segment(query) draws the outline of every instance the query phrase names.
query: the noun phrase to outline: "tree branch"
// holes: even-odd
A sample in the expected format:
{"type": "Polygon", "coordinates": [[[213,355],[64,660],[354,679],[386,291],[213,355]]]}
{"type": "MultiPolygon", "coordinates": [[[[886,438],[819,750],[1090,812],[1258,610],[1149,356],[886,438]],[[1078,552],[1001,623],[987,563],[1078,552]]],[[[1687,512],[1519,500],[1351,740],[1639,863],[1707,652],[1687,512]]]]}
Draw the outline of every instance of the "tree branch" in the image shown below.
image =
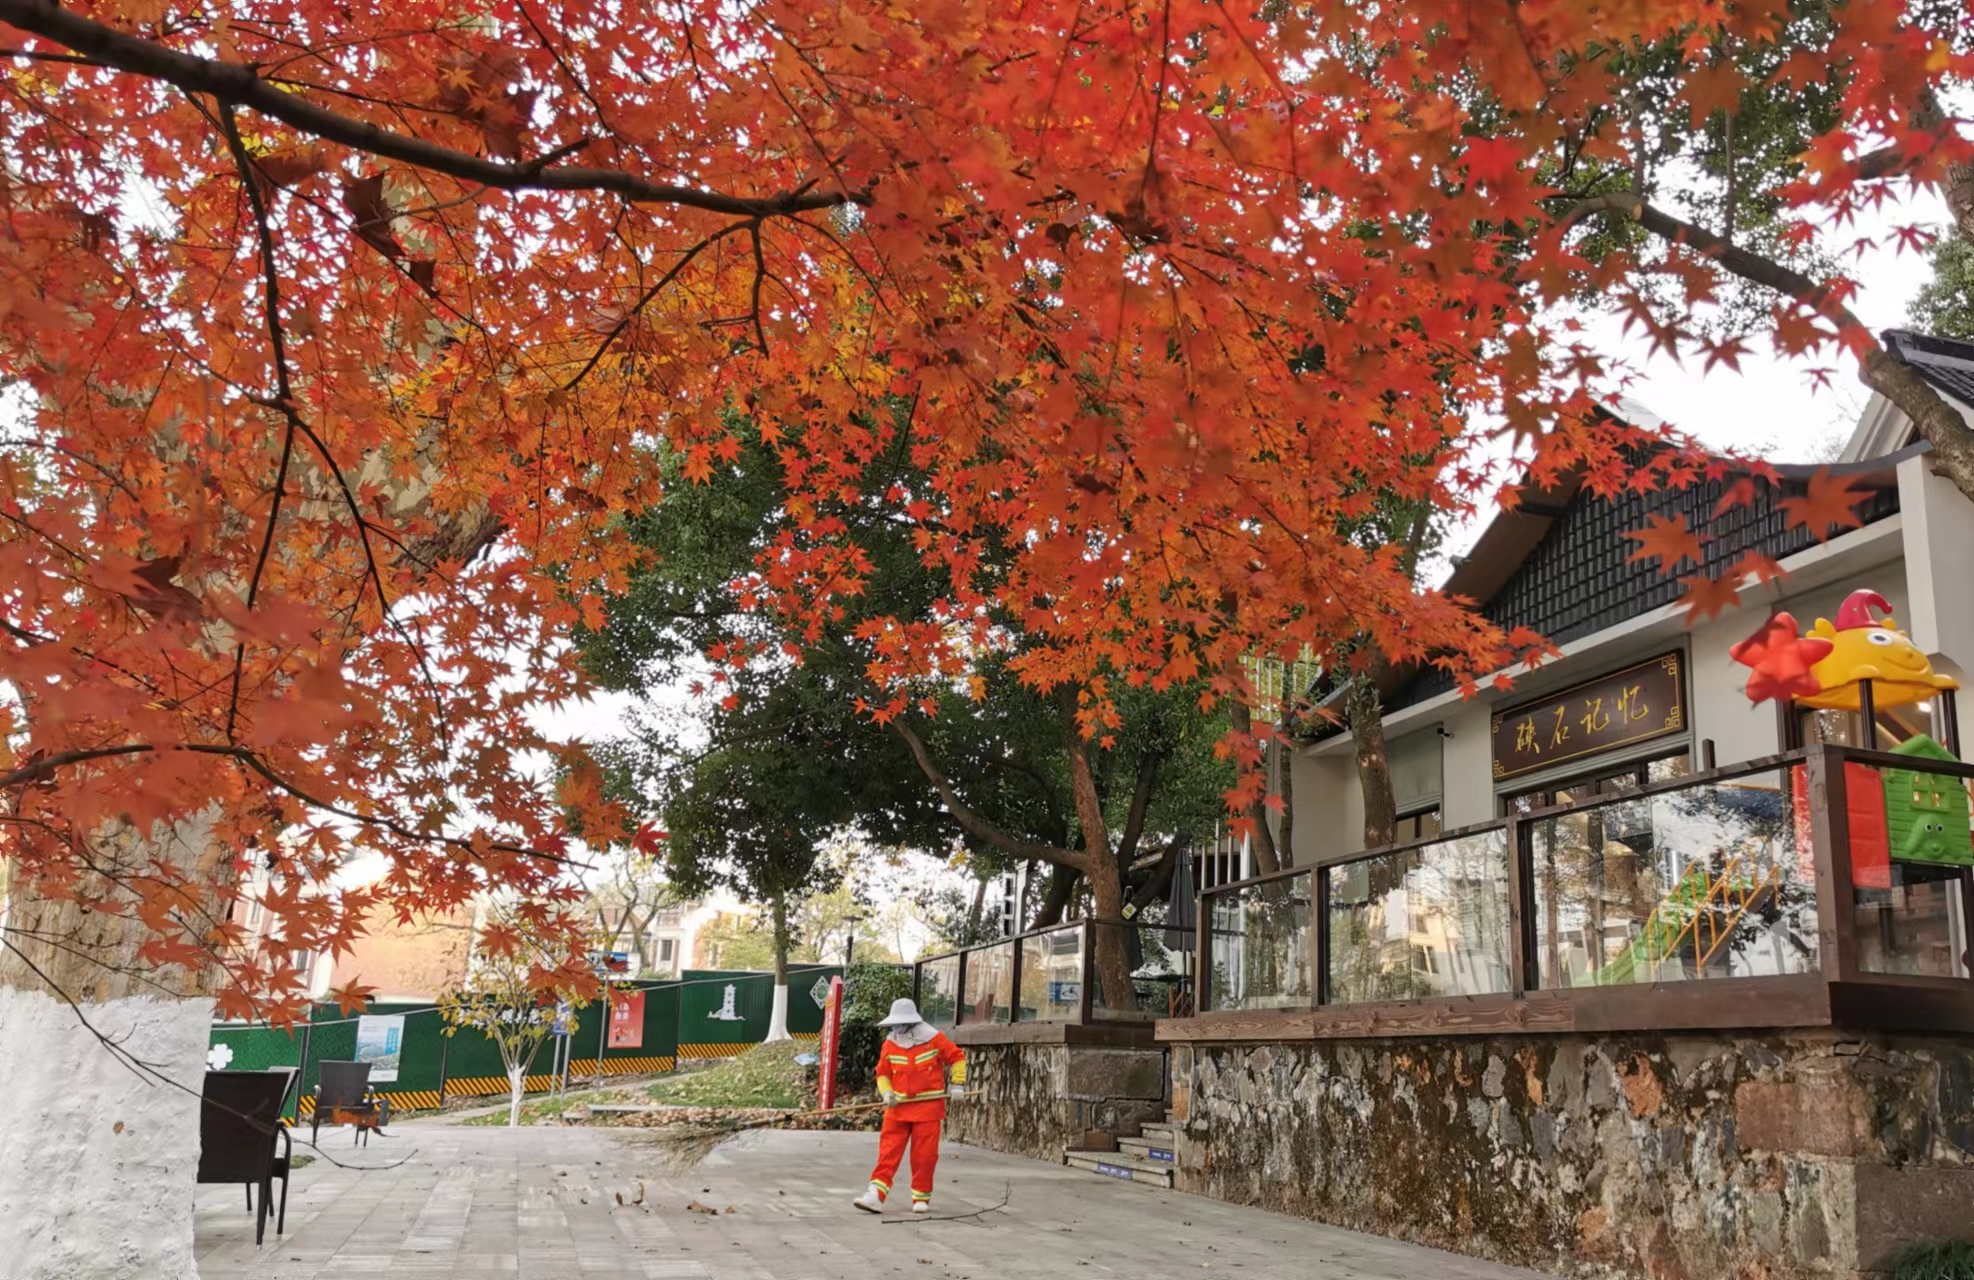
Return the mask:
{"type": "Polygon", "coordinates": [[[1813,281],[1797,271],[1660,210],[1635,195],[1617,193],[1579,202],[1559,222],[1565,228],[1594,213],[1617,213],[1663,239],[1689,247],[1740,278],[1782,293],[1830,320],[1859,351],[1861,380],[1901,410],[1935,451],[1935,470],[1950,479],[1962,493],[1974,499],[1974,430],[1919,372],[1884,348],[1851,310],[1836,298],[1828,285],[1813,281]]]}
{"type": "Polygon", "coordinates": [[[1078,852],[1020,840],[991,823],[966,804],[934,762],[921,739],[900,717],[891,721],[892,727],[905,742],[922,771],[937,791],[948,810],[963,829],[1018,858],[1031,859],[1080,871],[1085,870],[1085,858],[1078,852]]]}
{"type": "Polygon", "coordinates": [[[1119,866],[1128,867],[1133,859],[1137,843],[1140,839],[1162,757],[1158,752],[1147,752],[1139,764],[1127,816],[1118,844],[1119,866]]]}
{"type": "Polygon", "coordinates": [[[544,158],[520,163],[498,162],[387,130],[334,112],[260,78],[252,67],[182,53],[67,11],[52,0],[0,0],[0,20],[63,46],[102,65],[244,106],[310,134],[366,153],[502,190],[609,191],[633,202],[666,204],[759,219],[871,202],[871,192],[790,192],[768,197],[743,197],[676,184],[654,183],[622,171],[590,167],[548,168],[544,158]]]}

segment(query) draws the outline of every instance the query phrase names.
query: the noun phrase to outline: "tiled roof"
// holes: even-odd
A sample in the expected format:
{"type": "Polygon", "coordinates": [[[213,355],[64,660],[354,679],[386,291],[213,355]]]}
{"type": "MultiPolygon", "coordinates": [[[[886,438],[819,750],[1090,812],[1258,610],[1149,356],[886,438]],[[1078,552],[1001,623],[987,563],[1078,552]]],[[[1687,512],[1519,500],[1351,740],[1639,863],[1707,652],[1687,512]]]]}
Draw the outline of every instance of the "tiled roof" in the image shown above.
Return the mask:
{"type": "MultiPolygon", "coordinates": [[[[1802,492],[1814,467],[1784,467],[1780,486],[1759,485],[1755,501],[1715,514],[1728,482],[1720,479],[1677,489],[1630,493],[1608,499],[1577,492],[1555,516],[1551,525],[1499,588],[1482,604],[1481,613],[1504,628],[1526,626],[1558,644],[1606,629],[1675,602],[1683,590],[1678,580],[1661,572],[1656,562],[1626,562],[1637,545],[1622,534],[1644,527],[1649,516],[1680,516],[1706,533],[1704,573],[1718,577],[1750,550],[1778,560],[1810,548],[1816,541],[1805,527],[1789,528],[1780,498],[1802,492]]],[[[1852,484],[1872,494],[1857,510],[1867,525],[1898,511],[1898,494],[1889,457],[1833,469],[1851,473],[1852,484]]],[[[1420,671],[1384,701],[1388,711],[1412,705],[1454,688],[1451,677],[1431,668],[1420,671]]]]}
{"type": "Polygon", "coordinates": [[[1894,329],[1886,331],[1882,336],[1885,346],[1939,390],[1969,406],[1974,406],[1974,343],[1894,329]]]}

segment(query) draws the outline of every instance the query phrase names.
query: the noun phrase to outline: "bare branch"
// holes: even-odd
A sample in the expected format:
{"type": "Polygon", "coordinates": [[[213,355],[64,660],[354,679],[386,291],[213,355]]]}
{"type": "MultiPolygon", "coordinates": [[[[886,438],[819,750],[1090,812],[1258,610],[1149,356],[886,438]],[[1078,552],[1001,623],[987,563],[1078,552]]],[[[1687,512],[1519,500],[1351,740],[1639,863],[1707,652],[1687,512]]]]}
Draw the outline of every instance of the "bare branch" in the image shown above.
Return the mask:
{"type": "Polygon", "coordinates": [[[933,761],[923,742],[901,717],[891,721],[893,728],[905,742],[923,772],[931,782],[955,820],[968,832],[1019,858],[1035,860],[1080,871],[1086,871],[1084,856],[1078,852],[1024,841],[1014,837],[988,821],[967,805],[933,761]]]}

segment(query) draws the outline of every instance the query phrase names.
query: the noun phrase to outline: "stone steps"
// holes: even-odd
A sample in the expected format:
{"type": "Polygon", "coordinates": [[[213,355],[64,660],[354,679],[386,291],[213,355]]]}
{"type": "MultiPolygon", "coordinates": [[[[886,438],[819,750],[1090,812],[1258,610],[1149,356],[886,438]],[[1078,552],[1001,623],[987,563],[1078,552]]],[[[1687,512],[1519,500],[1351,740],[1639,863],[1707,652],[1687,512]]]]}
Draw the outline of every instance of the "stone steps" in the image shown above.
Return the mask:
{"type": "Polygon", "coordinates": [[[1145,1159],[1121,1152],[1101,1152],[1070,1149],[1064,1152],[1064,1163],[1070,1167],[1109,1177],[1168,1189],[1172,1187],[1174,1170],[1171,1164],[1145,1159]]]}
{"type": "Polygon", "coordinates": [[[1117,1144],[1119,1153],[1150,1163],[1170,1166],[1176,1163],[1176,1148],[1169,1137],[1151,1135],[1147,1125],[1147,1135],[1135,1138],[1119,1138],[1117,1144]]]}

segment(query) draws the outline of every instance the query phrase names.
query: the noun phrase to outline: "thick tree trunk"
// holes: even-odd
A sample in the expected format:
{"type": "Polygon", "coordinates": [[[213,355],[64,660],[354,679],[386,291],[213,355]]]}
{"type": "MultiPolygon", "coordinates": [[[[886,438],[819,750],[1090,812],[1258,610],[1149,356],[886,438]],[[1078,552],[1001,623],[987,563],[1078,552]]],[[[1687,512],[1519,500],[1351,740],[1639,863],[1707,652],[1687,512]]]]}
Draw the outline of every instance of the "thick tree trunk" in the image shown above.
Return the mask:
{"type": "MultiPolygon", "coordinates": [[[[1256,874],[1266,875],[1278,870],[1283,864],[1277,853],[1274,837],[1269,825],[1267,808],[1261,800],[1250,805],[1249,817],[1253,830],[1250,843],[1253,854],[1256,874]]],[[[1236,699],[1229,704],[1229,714],[1232,727],[1238,734],[1251,737],[1253,732],[1251,708],[1236,699]]]]}
{"type": "Polygon", "coordinates": [[[1131,975],[1130,948],[1127,930],[1121,923],[1125,901],[1122,884],[1114,872],[1091,876],[1093,919],[1086,927],[1094,934],[1095,958],[1094,963],[1102,1007],[1121,1012],[1136,1009],[1136,999],[1131,975]]]}
{"type": "Polygon", "coordinates": [[[765,1039],[769,1042],[785,1041],[792,1038],[788,1028],[788,974],[789,934],[785,894],[777,891],[771,898],[774,952],[774,988],[771,1018],[765,1039]]]}
{"type": "Polygon", "coordinates": [[[1355,678],[1346,699],[1346,715],[1355,746],[1355,756],[1364,810],[1363,847],[1369,849],[1392,844],[1396,837],[1397,818],[1392,777],[1382,721],[1382,711],[1376,686],[1369,678],[1355,678]]]}
{"type": "MultiPolygon", "coordinates": [[[[41,898],[16,879],[0,917],[0,1059],[5,1100],[0,1116],[0,1260],[20,1280],[85,1276],[107,1280],[194,1280],[191,1195],[198,1157],[199,1102],[208,1047],[216,971],[161,970],[138,959],[146,930],[128,917],[41,898]]],[[[125,830],[99,839],[98,858],[135,869],[156,860],[184,872],[191,885],[230,886],[230,851],[213,846],[211,819],[183,821],[146,841],[125,830]]],[[[223,903],[187,902],[186,915],[224,919],[223,903]]]]}
{"type": "Polygon", "coordinates": [[[1295,859],[1294,832],[1294,786],[1293,773],[1295,758],[1292,742],[1285,733],[1272,745],[1279,761],[1279,773],[1277,791],[1281,806],[1278,824],[1277,850],[1280,864],[1285,867],[1294,865],[1295,859]]]}

